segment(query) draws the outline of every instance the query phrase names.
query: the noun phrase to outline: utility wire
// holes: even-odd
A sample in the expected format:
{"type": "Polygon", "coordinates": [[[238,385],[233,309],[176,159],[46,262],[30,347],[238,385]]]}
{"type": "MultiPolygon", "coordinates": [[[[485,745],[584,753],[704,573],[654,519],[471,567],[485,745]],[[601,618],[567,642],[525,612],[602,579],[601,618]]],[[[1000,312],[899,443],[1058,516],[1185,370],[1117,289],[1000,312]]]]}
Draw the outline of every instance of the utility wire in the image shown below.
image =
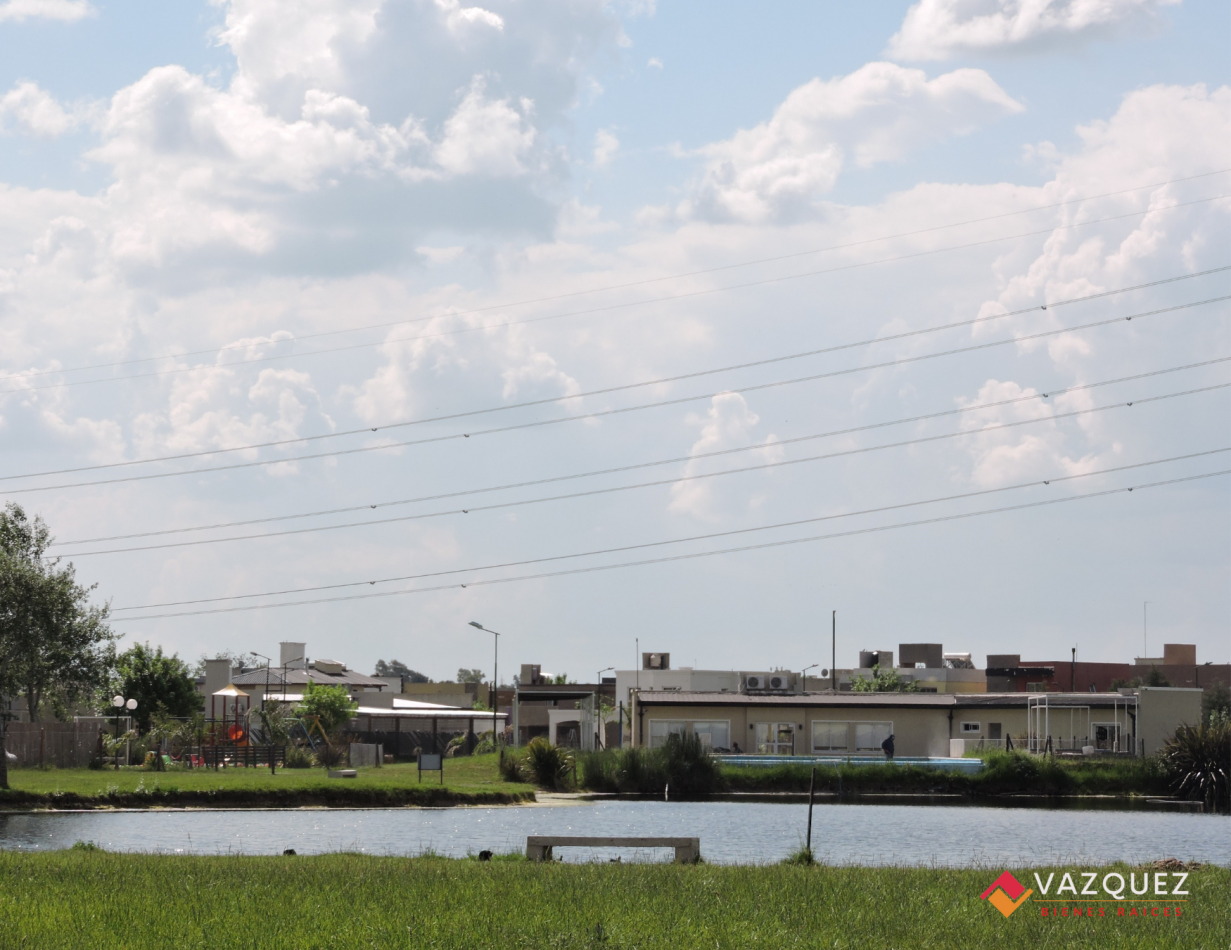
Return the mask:
{"type": "MultiPolygon", "coordinates": [[[[118,541],[254,525],[304,518],[373,510],[379,507],[390,507],[542,485],[619,473],[728,455],[780,447],[814,440],[858,433],[898,425],[920,422],[1047,398],[1230,361],[1231,357],[1223,357],[1196,364],[1148,372],[1126,377],[961,407],[932,413],[795,437],[768,444],[755,444],[592,471],[555,476],[516,483],[443,493],[381,503],[209,525],[116,535],[104,537],[51,542],[50,547],[118,541]]],[[[138,551],[216,542],[280,536],[322,530],[381,524],[453,514],[463,514],[535,503],[585,497],[596,492],[582,492],[572,494],[424,514],[316,527],[294,531],[288,531],[99,551],[76,552],[59,556],[70,557],[138,551]]],[[[663,484],[658,482],[601,490],[597,493],[663,484]]],[[[1012,425],[1066,417],[1053,415],[1012,425]]],[[[916,444],[916,440],[885,447],[896,447],[906,444],[916,444]]],[[[857,452],[876,450],[880,446],[851,451],[857,452]]],[[[1097,411],[1089,408],[1078,412],[1097,411]]],[[[671,479],[671,484],[682,479],[671,479]]],[[[969,432],[988,431],[984,429],[969,432]]],[[[736,469],[740,472],[750,469],[736,469]]]]}
{"type": "MultiPolygon", "coordinates": [[[[1067,206],[1073,204],[1224,174],[1231,170],[1227,168],[1201,174],[1166,180],[1145,185],[957,222],[766,258],[762,258],[697,270],[528,299],[377,324],[319,332],[295,337],[297,341],[341,334],[380,329],[452,316],[465,316],[499,309],[543,303],[596,293],[629,288],[769,263],[773,263],[905,237],[909,237],[1009,217],[1067,206]]],[[[226,346],[165,355],[86,365],[26,374],[0,375],[0,380],[27,378],[92,369],[109,368],[168,359],[178,359],[190,356],[219,353],[237,349],[247,349],[252,344],[232,344],[226,346]]]]}
{"type": "Polygon", "coordinates": [[[7,489],[9,495],[131,482],[241,469],[371,452],[537,428],[563,423],[625,414],[632,412],[705,400],[734,391],[747,393],[881,369],[898,367],[927,360],[1029,341],[1183,310],[1231,299],[1230,295],[1114,318],[938,352],[789,379],[667,400],[621,408],[460,433],[272,459],[260,460],[172,472],[164,472],[113,479],[7,489]]]}
{"type": "Polygon", "coordinates": [[[1228,271],[1231,264],[1204,271],[1177,276],[1146,283],[1025,308],[1014,311],[969,319],[952,323],[759,360],[609,387],[573,394],[507,404],[462,412],[309,436],[118,462],[5,476],[0,476],[0,481],[112,469],[152,463],[205,457],[228,453],[306,443],[436,422],[453,420],[530,407],[563,403],[568,401],[651,386],[662,385],[727,372],[757,367],[944,331],[1045,310],[1228,271]]]}
{"type": "MultiPolygon", "coordinates": [[[[796,520],[774,524],[694,536],[686,538],[613,548],[596,551],[531,561],[522,561],[447,570],[424,574],[410,575],[363,581],[342,583],[241,595],[232,595],[198,600],[163,603],[134,608],[116,608],[121,611],[196,604],[232,600],[237,600],[365,586],[426,578],[464,572],[471,570],[485,570],[537,563],[541,560],[549,560],[603,553],[617,553],[630,550],[681,542],[709,539],[758,531],[769,530],[841,518],[877,513],[910,507],[976,497],[984,495],[1082,478],[1125,471],[1167,463],[1194,459],[1231,451],[1230,447],[1199,452],[1146,462],[1132,464],[1096,471],[1013,485],[875,508],[796,520]]],[[[409,517],[414,518],[430,517],[434,514],[447,514],[453,512],[443,512],[409,517]]],[[[487,508],[503,508],[511,505],[494,505],[487,508]]],[[[486,508],[477,508],[470,511],[489,510],[486,508]]],[[[376,524],[385,522],[367,522],[363,524],[376,524]]],[[[143,547],[125,550],[145,550],[143,547]]],[[[283,534],[303,533],[292,531],[283,534]]],[[[191,544],[210,542],[187,542],[191,544]]],[[[523,501],[512,505],[528,503],[523,501]]],[[[116,553],[112,552],[94,552],[99,553],[116,553]]],[[[554,499],[537,499],[536,501],[554,499]]],[[[309,531],[320,529],[303,529],[309,531]]],[[[265,537],[274,535],[254,536],[265,537]]]]}
{"type": "MultiPolygon", "coordinates": [[[[603,313],[656,303],[661,303],[774,284],[881,264],[907,260],[1089,226],[1220,200],[1231,195],[1222,194],[1166,206],[1040,229],[1034,231],[914,252],[906,254],[729,285],[530,318],[471,326],[408,337],[400,337],[299,352],[264,356],[217,365],[228,366],[252,364],[384,346],[394,343],[443,338],[483,330],[501,329],[513,326],[526,325],[570,317],[603,313]]],[[[202,367],[187,366],[151,372],[1,390],[0,395],[170,375],[193,371],[202,367]]],[[[29,374],[11,374],[8,379],[29,378],[29,374]]],[[[61,371],[39,371],[43,375],[61,371]]]]}
{"type": "MultiPolygon", "coordinates": [[[[1231,474],[1231,470],[1219,471],[1056,499],[1052,499],[900,523],[722,549],[612,564],[575,568],[559,571],[417,588],[277,603],[239,606],[120,618],[126,621],[209,614],[237,612],[394,596],[549,578],[702,558],[875,533],[886,531],[941,523],[1102,497],[1111,495],[1179,484],[1231,474]]],[[[545,558],[540,561],[555,560],[560,558],[545,558]]]]}

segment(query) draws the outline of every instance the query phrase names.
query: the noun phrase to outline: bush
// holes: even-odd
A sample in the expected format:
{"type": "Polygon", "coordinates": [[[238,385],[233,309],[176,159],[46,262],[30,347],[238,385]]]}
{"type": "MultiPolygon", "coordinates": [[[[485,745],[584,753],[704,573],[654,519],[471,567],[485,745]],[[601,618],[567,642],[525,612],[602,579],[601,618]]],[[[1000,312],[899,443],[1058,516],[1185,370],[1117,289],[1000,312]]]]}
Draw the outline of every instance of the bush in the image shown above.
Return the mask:
{"type": "Polygon", "coordinates": [[[1186,799],[1203,801],[1207,808],[1220,811],[1231,810],[1231,725],[1220,721],[1212,725],[1180,726],[1173,737],[1167,741],[1159,757],[1167,772],[1174,793],[1186,799]]]}
{"type": "Polygon", "coordinates": [[[531,741],[526,748],[526,768],[535,783],[543,787],[562,789],[568,786],[568,774],[574,764],[573,757],[565,750],[551,744],[545,739],[540,737],[531,741]]]}
{"type": "Polygon", "coordinates": [[[296,769],[309,768],[315,763],[311,752],[304,748],[299,746],[289,746],[286,750],[283,768],[296,769]]]}
{"type": "Polygon", "coordinates": [[[581,785],[589,790],[660,795],[669,787],[671,795],[685,798],[700,797],[721,790],[724,783],[717,763],[703,747],[698,737],[671,735],[664,747],[607,750],[583,755],[580,763],[581,785]]]}
{"type": "Polygon", "coordinates": [[[523,782],[527,780],[525,766],[525,753],[521,750],[506,750],[498,765],[499,771],[504,780],[510,782],[523,782]]]}

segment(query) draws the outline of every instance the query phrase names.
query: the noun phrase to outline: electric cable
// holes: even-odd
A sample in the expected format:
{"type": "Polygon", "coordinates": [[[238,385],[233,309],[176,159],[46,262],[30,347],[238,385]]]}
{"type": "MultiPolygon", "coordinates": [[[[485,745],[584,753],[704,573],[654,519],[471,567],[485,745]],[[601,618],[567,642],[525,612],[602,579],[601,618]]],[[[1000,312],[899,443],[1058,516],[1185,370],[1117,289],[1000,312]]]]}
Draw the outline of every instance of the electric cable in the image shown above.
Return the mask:
{"type": "MultiPolygon", "coordinates": [[[[424,588],[416,588],[276,603],[238,606],[119,618],[123,621],[157,619],[184,616],[238,612],[368,599],[499,584],[558,577],[695,559],[861,535],[968,519],[995,514],[1024,510],[1191,482],[1231,474],[1231,470],[1221,470],[1162,481],[1112,489],[1057,499],[1050,499],[887,525],[875,526],[828,534],[766,542],[750,545],[611,564],[587,566],[559,571],[447,584],[424,588]]],[[[539,560],[556,560],[560,557],[539,560]]]]}
{"type": "MultiPolygon", "coordinates": [[[[65,553],[57,557],[79,557],[184,547],[243,540],[261,539],[356,527],[380,525],[453,515],[474,513],[606,494],[776,468],[921,444],[1090,414],[1133,405],[1131,401],[990,426],[794,459],[579,492],[448,510],[255,534],[172,542],[123,548],[65,553]]],[[[762,450],[801,442],[987,409],[1060,394],[1067,391],[1058,391],[1050,394],[1026,396],[920,416],[783,440],[775,443],[742,447],[591,472],[558,476],[512,485],[453,492],[389,503],[388,506],[457,497],[616,473],[742,452],[762,450]]],[[[159,536],[205,529],[184,528],[96,539],[55,542],[50,547],[159,536]]],[[[1227,387],[1231,384],[1218,384],[1198,389],[1135,400],[1139,404],[1197,394],[1227,387]]],[[[239,523],[235,526],[298,518],[306,515],[290,515],[239,523]]],[[[1094,388],[1102,384],[1088,384],[1068,391],[1094,388]]],[[[377,506],[371,505],[342,511],[369,510],[377,506]]]]}
{"type": "MultiPolygon", "coordinates": [[[[1169,205],[1010,235],[883,258],[712,288],[708,288],[651,298],[492,324],[483,324],[409,337],[401,337],[291,353],[264,356],[217,365],[234,366],[261,363],[383,346],[395,343],[442,338],[480,331],[527,325],[571,317],[604,313],[657,303],[669,302],[780,283],[886,263],[891,263],[1078,228],[1187,207],[1231,197],[1227,193],[1169,205]]],[[[142,373],[0,390],[0,395],[71,387],[83,385],[166,376],[197,370],[199,365],[142,373]]],[[[7,379],[30,378],[30,374],[10,374],[7,379]]],[[[53,374],[60,371],[50,370],[39,373],[53,374]]]]}
{"type": "Polygon", "coordinates": [[[344,456],[530,429],[706,400],[734,391],[746,393],[832,378],[879,369],[893,368],[932,359],[1029,341],[1188,309],[1231,299],[1231,294],[1145,312],[948,350],[778,381],[659,401],[652,403],[498,427],[466,433],[458,433],[295,456],[244,462],[172,472],[163,472],[112,479],[19,488],[4,490],[8,495],[133,482],[250,468],[268,465],[344,456]]]}
{"type": "Polygon", "coordinates": [[[1231,264],[1204,271],[1171,277],[1150,282],[1006,312],[812,350],[781,355],[754,361],[603,388],[573,394],[507,404],[480,409],[308,436],[118,462],[1,476],[0,481],[112,469],[152,463],[205,457],[228,453],[306,443],[442,421],[447,421],[524,408],[561,403],[578,399],[664,384],[815,356],[949,330],[1059,307],[1228,271],[1231,264]]]}
{"type": "MultiPolygon", "coordinates": [[[[1132,464],[1107,469],[992,489],[988,489],[931,499],[787,522],[698,536],[667,542],[657,542],[629,547],[614,548],[592,553],[610,553],[643,547],[652,547],[661,544],[712,538],[763,530],[768,530],[833,519],[875,513],[920,505],[956,500],[1022,488],[1124,471],[1166,463],[1188,460],[1231,451],[1231,448],[1220,448],[1152,461],[1132,464]]],[[[291,594],[403,581],[471,570],[486,570],[500,567],[519,566],[529,562],[515,562],[508,564],[491,565],[438,572],[428,575],[413,575],[260,593],[210,598],[204,600],[176,602],[150,605],[154,607],[176,606],[209,602],[291,594]]],[[[461,512],[435,512],[376,522],[362,522],[361,525],[386,523],[461,512]]],[[[289,535],[338,527],[352,527],[356,525],[338,525],[248,537],[253,538],[289,535]]],[[[470,511],[482,511],[557,499],[534,499],[529,501],[508,503],[470,509],[470,511]]],[[[177,544],[125,549],[120,551],[136,551],[208,543],[213,543],[207,540],[177,544]]],[[[599,494],[625,489],[617,488],[584,493],[580,495],[599,494]]],[[[672,480],[650,484],[675,484],[672,480]]],[[[117,608],[121,610],[144,609],[140,608],[117,608]]],[[[82,556],[79,554],[70,554],[63,557],[82,556]]],[[[561,496],[573,499],[579,495],[561,496]]],[[[118,553],[111,551],[87,553],[118,553]]],[[[855,454],[849,451],[837,455],[855,454]]],[[[646,487],[639,485],[626,488],[646,487]]],[[[233,538],[217,540],[239,540],[233,538]]]]}

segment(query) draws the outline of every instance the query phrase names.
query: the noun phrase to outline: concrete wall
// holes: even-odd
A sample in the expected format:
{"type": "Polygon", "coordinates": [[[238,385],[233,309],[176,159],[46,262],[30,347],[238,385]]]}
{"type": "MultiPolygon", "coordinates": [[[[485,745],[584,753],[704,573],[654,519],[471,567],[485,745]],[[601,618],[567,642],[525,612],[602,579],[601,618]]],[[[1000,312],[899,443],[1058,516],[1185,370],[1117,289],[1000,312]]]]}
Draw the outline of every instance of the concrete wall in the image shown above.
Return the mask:
{"type": "Polygon", "coordinates": [[[1149,756],[1160,750],[1167,739],[1172,737],[1180,724],[1197,725],[1201,720],[1201,699],[1203,690],[1195,688],[1143,687],[1139,691],[1139,711],[1138,736],[1144,743],[1144,753],[1149,756]]]}
{"type": "Polygon", "coordinates": [[[401,694],[404,698],[462,708],[471,708],[476,698],[487,706],[490,690],[487,684],[444,683],[406,683],[401,694]]]}

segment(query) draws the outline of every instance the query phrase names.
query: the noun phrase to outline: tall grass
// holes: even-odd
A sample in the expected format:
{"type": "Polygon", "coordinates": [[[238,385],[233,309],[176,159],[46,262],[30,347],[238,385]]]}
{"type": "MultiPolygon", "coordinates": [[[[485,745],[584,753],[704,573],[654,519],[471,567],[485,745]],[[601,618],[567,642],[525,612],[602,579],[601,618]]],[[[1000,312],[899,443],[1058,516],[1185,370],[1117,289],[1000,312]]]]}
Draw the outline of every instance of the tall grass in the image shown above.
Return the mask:
{"type": "Polygon", "coordinates": [[[602,948],[741,950],[757,947],[942,950],[1085,948],[1227,947],[1231,942],[1231,919],[1224,910],[1231,870],[1209,867],[1192,871],[1182,918],[1043,919],[1033,903],[1006,920],[979,896],[1000,871],[806,866],[737,867],[618,864],[567,865],[345,855],[282,857],[121,855],[88,851],[0,854],[0,946],[63,950],[274,950],[345,947],[524,950],[602,948]]]}
{"type": "Polygon", "coordinates": [[[683,799],[701,797],[721,790],[724,786],[722,774],[717,762],[707,753],[698,737],[671,735],[661,748],[614,749],[585,754],[581,757],[580,784],[589,790],[598,791],[678,796],[683,799]]]}

